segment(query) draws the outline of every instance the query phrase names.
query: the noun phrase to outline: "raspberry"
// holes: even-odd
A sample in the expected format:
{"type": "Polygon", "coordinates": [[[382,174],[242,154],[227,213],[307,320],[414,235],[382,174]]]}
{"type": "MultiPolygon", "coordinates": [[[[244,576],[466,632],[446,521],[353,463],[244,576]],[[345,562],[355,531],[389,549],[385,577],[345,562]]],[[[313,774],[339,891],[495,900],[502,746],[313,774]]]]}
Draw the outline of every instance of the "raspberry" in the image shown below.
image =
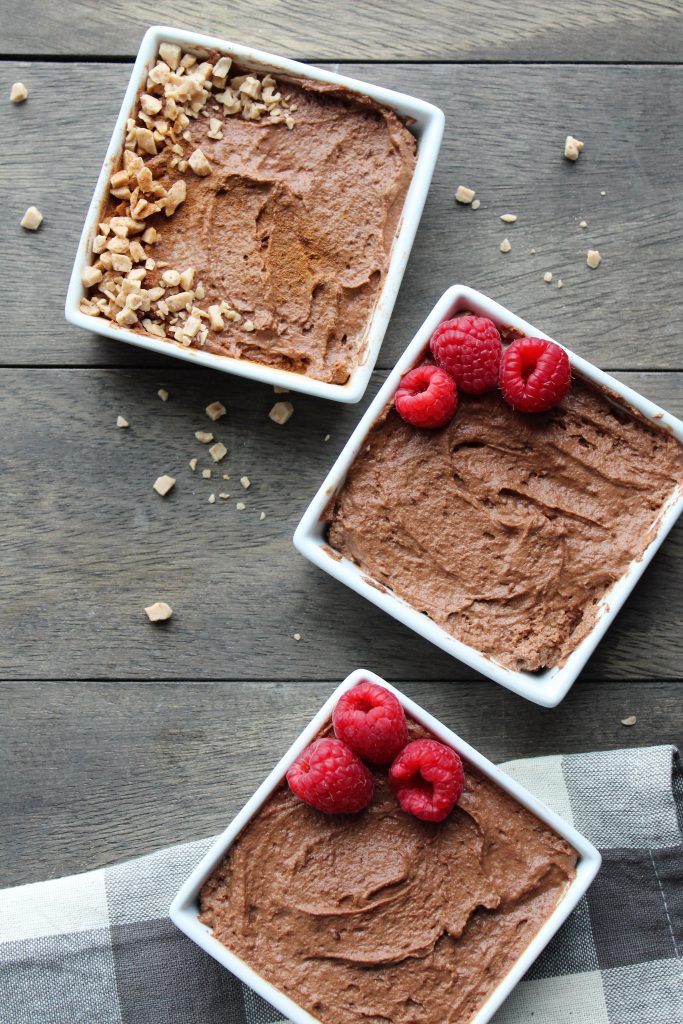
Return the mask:
{"type": "Polygon", "coordinates": [[[365,680],[345,693],[338,702],[333,714],[334,733],[359,756],[373,764],[382,765],[391,762],[407,742],[408,736],[404,711],[398,699],[384,687],[365,680]]]}
{"type": "Polygon", "coordinates": [[[453,416],[457,407],[457,392],[454,380],[445,370],[430,364],[423,364],[410,371],[402,378],[395,394],[395,406],[402,418],[413,426],[425,428],[436,428],[444,426],[453,416]]]}
{"type": "Polygon", "coordinates": [[[436,822],[441,821],[449,815],[460,797],[464,786],[464,770],[459,754],[436,740],[422,739],[411,742],[402,750],[389,769],[389,782],[403,810],[422,820],[436,822]]]}
{"type": "Polygon", "coordinates": [[[370,771],[346,744],[335,738],[323,738],[312,743],[295,761],[287,772],[287,781],[292,792],[301,800],[319,810],[329,814],[354,813],[363,809],[370,802],[373,792],[373,778],[370,771]]]}
{"type": "Polygon", "coordinates": [[[500,372],[500,386],[504,398],[514,409],[524,412],[539,412],[548,410],[560,402],[568,390],[571,378],[571,368],[567,354],[558,344],[538,338],[522,337],[513,341],[503,354],[500,372]]]}
{"type": "Polygon", "coordinates": [[[442,323],[433,334],[430,343],[430,349],[438,365],[450,373],[459,388],[466,393],[477,394],[491,390],[497,386],[502,348],[500,335],[494,323],[489,319],[468,314],[442,323]]]}

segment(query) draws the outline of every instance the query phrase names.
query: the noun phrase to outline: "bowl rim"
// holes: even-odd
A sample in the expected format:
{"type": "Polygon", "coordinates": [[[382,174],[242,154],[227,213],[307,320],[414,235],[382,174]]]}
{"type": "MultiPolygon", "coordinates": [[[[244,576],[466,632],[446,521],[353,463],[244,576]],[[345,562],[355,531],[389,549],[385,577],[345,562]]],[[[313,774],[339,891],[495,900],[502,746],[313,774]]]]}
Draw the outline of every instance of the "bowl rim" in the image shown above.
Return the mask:
{"type": "Polygon", "coordinates": [[[424,207],[443,136],[445,117],[441,109],[425,100],[225,39],[154,24],[143,36],[86,215],[69,281],[65,303],[65,317],[68,322],[105,337],[129,343],[152,352],[294,391],[345,403],[356,403],[362,398],[379,355],[424,207]],[[372,98],[411,119],[413,132],[417,138],[417,160],[392,247],[384,282],[372,308],[361,349],[363,357],[344,384],[334,384],[256,362],[185,348],[171,339],[161,339],[136,333],[102,318],[88,316],[80,311],[80,302],[85,293],[81,280],[81,270],[91,262],[88,247],[108,192],[109,175],[122,150],[126,122],[150,64],[156,57],[160,42],[178,43],[190,49],[222,51],[248,67],[338,84],[352,91],[372,98]]]}
{"type": "Polygon", "coordinates": [[[521,785],[418,704],[374,672],[360,668],[351,672],[332,693],[256,791],[192,871],[173,900],[169,912],[172,922],[191,939],[295,1024],[321,1024],[318,1020],[269,982],[214,937],[209,927],[199,922],[197,901],[200,888],[222,860],[238,836],[283,780],[290,765],[314,739],[331,718],[333,710],[340,696],[362,680],[368,680],[386,688],[398,698],[407,713],[442,741],[455,749],[463,758],[534,814],[569,843],[579,854],[575,876],[557,905],[528,945],[476,1014],[469,1024],[487,1023],[575,907],[594,879],[601,865],[601,855],[591,842],[521,785]]]}
{"type": "MultiPolygon", "coordinates": [[[[472,668],[523,697],[545,707],[556,707],[566,695],[677,519],[683,510],[683,487],[678,487],[664,504],[651,540],[640,558],[632,562],[627,570],[602,597],[594,626],[571,653],[563,665],[535,673],[509,669],[448,633],[427,616],[368,577],[359,567],[330,547],[325,536],[325,509],[343,483],[349,468],[360,451],[373,424],[392,398],[400,379],[421,357],[434,330],[443,320],[466,310],[488,317],[500,325],[512,326],[525,334],[552,340],[549,336],[484,294],[464,285],[454,284],[441,296],[397,362],[345,445],[301,518],[293,537],[294,546],[304,557],[443,650],[472,668]]],[[[603,387],[637,411],[656,426],[667,430],[683,444],[683,422],[563,345],[573,368],[590,381],[603,387]]]]}

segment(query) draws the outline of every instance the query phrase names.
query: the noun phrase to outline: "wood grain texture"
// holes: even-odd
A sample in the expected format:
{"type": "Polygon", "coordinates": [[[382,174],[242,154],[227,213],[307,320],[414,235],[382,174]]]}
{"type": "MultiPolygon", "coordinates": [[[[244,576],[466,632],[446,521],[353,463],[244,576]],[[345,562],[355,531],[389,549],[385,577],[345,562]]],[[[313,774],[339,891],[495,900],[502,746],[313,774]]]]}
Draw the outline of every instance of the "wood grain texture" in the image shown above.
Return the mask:
{"type": "MultiPolygon", "coordinates": [[[[683,106],[679,67],[388,65],[345,65],[348,74],[422,96],[444,107],[447,117],[445,138],[425,212],[378,365],[390,367],[443,290],[457,280],[488,293],[605,368],[683,368],[679,300],[683,285],[683,195],[680,188],[683,106]],[[478,211],[455,205],[452,193],[461,181],[475,188],[483,204],[478,211]],[[586,141],[585,152],[575,165],[562,158],[563,140],[569,131],[586,141]],[[596,272],[585,266],[587,248],[598,247],[605,261],[596,272]],[[542,281],[547,269],[565,282],[561,290],[542,281]],[[518,215],[517,224],[505,226],[498,217],[508,211],[518,215]],[[513,250],[504,256],[497,247],[506,234],[513,250]]],[[[65,324],[62,310],[68,277],[83,220],[130,70],[126,65],[11,63],[1,64],[5,92],[13,79],[25,80],[31,96],[21,107],[0,103],[0,137],[13,139],[0,166],[0,273],[6,285],[0,363],[7,365],[166,365],[167,361],[65,324]],[[18,223],[27,205],[40,206],[46,221],[37,234],[22,231],[18,223]]]]}
{"type": "MultiPolygon", "coordinates": [[[[285,427],[277,427],[266,416],[274,400],[271,389],[226,377],[217,382],[213,375],[179,367],[162,374],[152,370],[6,370],[3,377],[0,521],[4,568],[0,584],[0,678],[69,679],[317,679],[341,676],[360,659],[392,679],[472,679],[473,673],[304,560],[292,547],[291,536],[301,515],[357,421],[360,409],[294,396],[295,414],[285,427]],[[230,451],[218,470],[193,433],[209,427],[230,451]],[[143,607],[157,600],[168,600],[176,613],[168,624],[154,627],[144,618],[143,607]],[[164,472],[177,477],[176,487],[165,500],[152,491],[152,482],[164,472]],[[203,413],[206,404],[220,398],[230,411],[214,426],[203,413]],[[210,482],[191,472],[187,462],[194,454],[215,472],[210,482]],[[211,493],[230,492],[230,501],[207,502],[211,493]],[[167,404],[155,397],[161,384],[172,393],[167,404]],[[114,427],[118,413],[131,423],[126,431],[114,427]],[[252,485],[245,494],[238,480],[246,473],[252,485]]],[[[680,678],[683,655],[682,616],[683,524],[678,524],[592,659],[586,674],[596,678],[680,678]]],[[[683,413],[683,375],[670,373],[624,373],[622,379],[677,414],[683,413]]],[[[370,391],[374,395],[382,376],[375,373],[370,391]]]]}
{"type": "MultiPolygon", "coordinates": [[[[85,870],[221,831],[291,743],[341,679],[304,684],[280,683],[275,676],[264,682],[214,683],[2,684],[0,700],[5,712],[0,719],[0,746],[8,757],[5,784],[0,792],[0,887],[85,870]]],[[[579,683],[561,707],[548,711],[531,705],[489,683],[426,683],[409,680],[400,687],[495,762],[516,757],[672,742],[681,744],[680,684],[659,682],[579,683]],[[620,719],[635,712],[639,720],[634,728],[622,727],[620,719]]]]}
{"type": "Polygon", "coordinates": [[[10,54],[133,55],[150,21],[210,33],[287,55],[333,59],[512,60],[639,60],[664,61],[680,59],[680,36],[683,26],[680,6],[670,0],[570,0],[559,5],[548,1],[530,4],[523,0],[461,0],[457,4],[444,0],[424,0],[419,4],[378,0],[372,4],[355,2],[344,5],[343,18],[334,0],[234,0],[229,5],[196,0],[190,8],[179,0],[161,0],[152,8],[142,0],[111,0],[106,4],[77,0],[61,5],[47,5],[39,0],[28,0],[21,4],[5,4],[2,50],[10,54]]]}
{"type": "MultiPolygon", "coordinates": [[[[363,662],[399,685],[493,759],[682,741],[681,700],[683,525],[674,530],[567,699],[551,711],[532,706],[452,660],[301,559],[290,543],[299,516],[385,375],[380,368],[359,408],[294,397],[295,415],[284,429],[268,421],[271,389],[187,367],[72,328],[63,320],[63,301],[80,230],[131,67],[96,58],[132,58],[152,14],[142,0],[7,3],[0,0],[1,53],[56,61],[0,59],[0,93],[22,79],[31,95],[22,106],[1,103],[0,262],[3,290],[0,528],[0,748],[4,755],[0,801],[0,887],[91,868],[221,830],[344,674],[363,662]],[[188,470],[191,455],[212,466],[193,432],[211,428],[230,453],[208,482],[188,470]],[[172,603],[175,617],[161,628],[148,624],[142,607],[158,598],[172,603]],[[21,231],[18,220],[33,203],[46,215],[38,234],[21,231]],[[164,501],[150,487],[164,471],[177,476],[176,490],[164,501]],[[212,426],[202,410],[218,397],[229,407],[227,418],[212,426]],[[208,494],[230,491],[230,501],[208,505],[208,494]],[[125,432],[113,426],[119,412],[132,424],[125,432]],[[639,723],[624,729],[619,720],[634,712],[639,723]],[[166,405],[155,396],[160,385],[172,392],[166,405]],[[237,481],[245,472],[253,483],[245,494],[237,481]]],[[[160,0],[152,17],[333,66],[348,75],[425,97],[446,110],[446,134],[425,212],[378,367],[391,366],[442,291],[457,279],[478,287],[604,367],[678,415],[683,415],[683,350],[679,336],[683,225],[680,67],[683,44],[683,8],[666,0],[570,0],[566,5],[435,0],[347,5],[343,18],[331,0],[219,4],[160,0]],[[481,210],[455,206],[452,193],[461,181],[477,189],[481,210]],[[576,166],[561,158],[567,132],[586,140],[586,150],[576,166]],[[596,273],[584,266],[587,247],[599,247],[605,261],[596,273]],[[563,290],[541,280],[548,268],[565,281],[563,290]],[[519,215],[510,228],[498,220],[505,211],[519,215]],[[505,257],[497,247],[506,234],[513,248],[505,257]]]]}

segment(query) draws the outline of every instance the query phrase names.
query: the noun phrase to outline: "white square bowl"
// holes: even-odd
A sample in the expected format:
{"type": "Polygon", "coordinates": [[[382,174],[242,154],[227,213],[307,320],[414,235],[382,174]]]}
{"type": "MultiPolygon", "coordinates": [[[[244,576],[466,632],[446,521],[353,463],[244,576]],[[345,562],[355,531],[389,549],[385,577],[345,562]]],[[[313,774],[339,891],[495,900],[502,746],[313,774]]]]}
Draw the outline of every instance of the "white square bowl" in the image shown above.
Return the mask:
{"type": "Polygon", "coordinates": [[[71,323],[112,339],[126,342],[166,356],[174,356],[192,363],[292,390],[347,403],[358,402],[365,391],[380,350],[413,243],[431,181],[444,130],[444,114],[440,108],[417,98],[225,40],[163,26],[152,26],[144,35],[89,208],[69,283],[65,307],[65,318],[71,323]],[[109,179],[123,149],[126,122],[162,42],[176,43],[200,56],[214,50],[227,54],[242,68],[261,73],[269,72],[282,77],[293,76],[337,84],[391,108],[400,116],[411,120],[410,129],[417,139],[417,161],[391,252],[388,270],[372,311],[360,349],[360,359],[345,384],[332,384],[249,360],[207,353],[199,349],[186,348],[174,341],[147,336],[113,324],[101,317],[91,317],[81,312],[80,303],[85,294],[81,279],[82,270],[91,263],[90,248],[109,188],[109,179]]]}
{"type": "MultiPolygon", "coordinates": [[[[679,486],[662,508],[653,538],[641,557],[633,561],[626,572],[603,596],[598,604],[595,625],[572,652],[563,665],[534,673],[509,669],[457,639],[407,602],[372,580],[354,562],[334,551],[327,542],[325,511],[334,495],[343,485],[347,472],[364,445],[369,431],[385,407],[392,399],[401,377],[422,359],[432,333],[443,320],[465,311],[488,317],[500,326],[511,326],[524,334],[549,339],[547,335],[486,296],[466,286],[454,285],[441,297],[405,351],[354,431],[302,518],[294,535],[294,545],[306,558],[451,655],[514,692],[542,706],[554,707],[563,699],[683,509],[683,488],[679,486]]],[[[683,443],[683,423],[617,380],[567,349],[572,368],[586,379],[604,387],[638,411],[656,426],[668,430],[683,443]]]]}
{"type": "Polygon", "coordinates": [[[208,953],[283,1014],[293,1024],[319,1024],[319,1021],[265,979],[214,937],[210,928],[199,920],[199,890],[224,858],[237,837],[281,783],[294,760],[317,736],[322,728],[330,721],[334,707],[342,694],[365,679],[389,689],[400,701],[406,713],[442,742],[457,751],[463,758],[525,807],[569,843],[579,855],[575,877],[556,907],[507,974],[498,985],[469,1024],[487,1024],[498,1009],[575,907],[597,874],[601,863],[601,856],[594,846],[572,827],[430,714],[374,673],[359,668],[351,673],[334,692],[240,812],[196,867],[181,888],[170,907],[170,917],[174,924],[208,953]]]}

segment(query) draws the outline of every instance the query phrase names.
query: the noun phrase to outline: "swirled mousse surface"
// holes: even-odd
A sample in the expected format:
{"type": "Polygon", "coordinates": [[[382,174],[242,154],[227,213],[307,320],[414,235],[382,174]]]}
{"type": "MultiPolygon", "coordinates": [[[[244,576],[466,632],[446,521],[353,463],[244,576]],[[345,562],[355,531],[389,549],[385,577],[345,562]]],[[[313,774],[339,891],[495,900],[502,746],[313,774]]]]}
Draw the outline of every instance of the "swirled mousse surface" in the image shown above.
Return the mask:
{"type": "Polygon", "coordinates": [[[402,812],[388,788],[384,773],[375,772],[376,791],[370,806],[358,815],[329,817],[299,802],[287,788],[280,788],[251,821],[200,893],[201,919],[224,945],[325,1024],[466,1024],[505,975],[556,906],[575,873],[576,853],[567,843],[488,779],[466,765],[466,786],[459,804],[449,818],[439,825],[424,823],[402,812]]]}
{"type": "Polygon", "coordinates": [[[354,561],[375,581],[386,586],[455,637],[512,669],[534,670],[561,665],[596,621],[596,603],[650,543],[664,502],[683,479],[683,447],[669,434],[653,427],[635,412],[616,407],[602,391],[575,377],[566,398],[548,414],[517,414],[496,391],[480,396],[460,395],[456,417],[442,430],[422,431],[408,425],[391,405],[373,427],[330,511],[329,544],[354,561]]]}
{"type": "MultiPolygon", "coordinates": [[[[186,183],[187,197],[170,218],[155,213],[145,223],[158,229],[161,238],[148,251],[155,261],[175,270],[194,268],[194,285],[201,281],[203,296],[193,303],[204,309],[224,302],[242,317],[236,321],[225,317],[222,329],[210,328],[206,340],[196,334],[187,344],[207,352],[251,360],[297,372],[327,382],[344,383],[362,356],[365,332],[389,264],[392,246],[416,161],[416,140],[392,110],[342,88],[309,80],[277,79],[277,88],[289,98],[292,128],[283,121],[248,120],[240,116],[223,116],[219,103],[212,98],[188,126],[179,151],[186,157],[199,147],[212,168],[205,176],[179,171],[177,154],[167,146],[156,155],[141,153],[157,184],[168,190],[181,177],[186,183]],[[209,136],[212,116],[219,119],[221,138],[209,136]]],[[[145,290],[163,283],[159,267],[146,273],[145,290]]],[[[107,216],[118,211],[115,198],[108,205],[107,216]]]]}

